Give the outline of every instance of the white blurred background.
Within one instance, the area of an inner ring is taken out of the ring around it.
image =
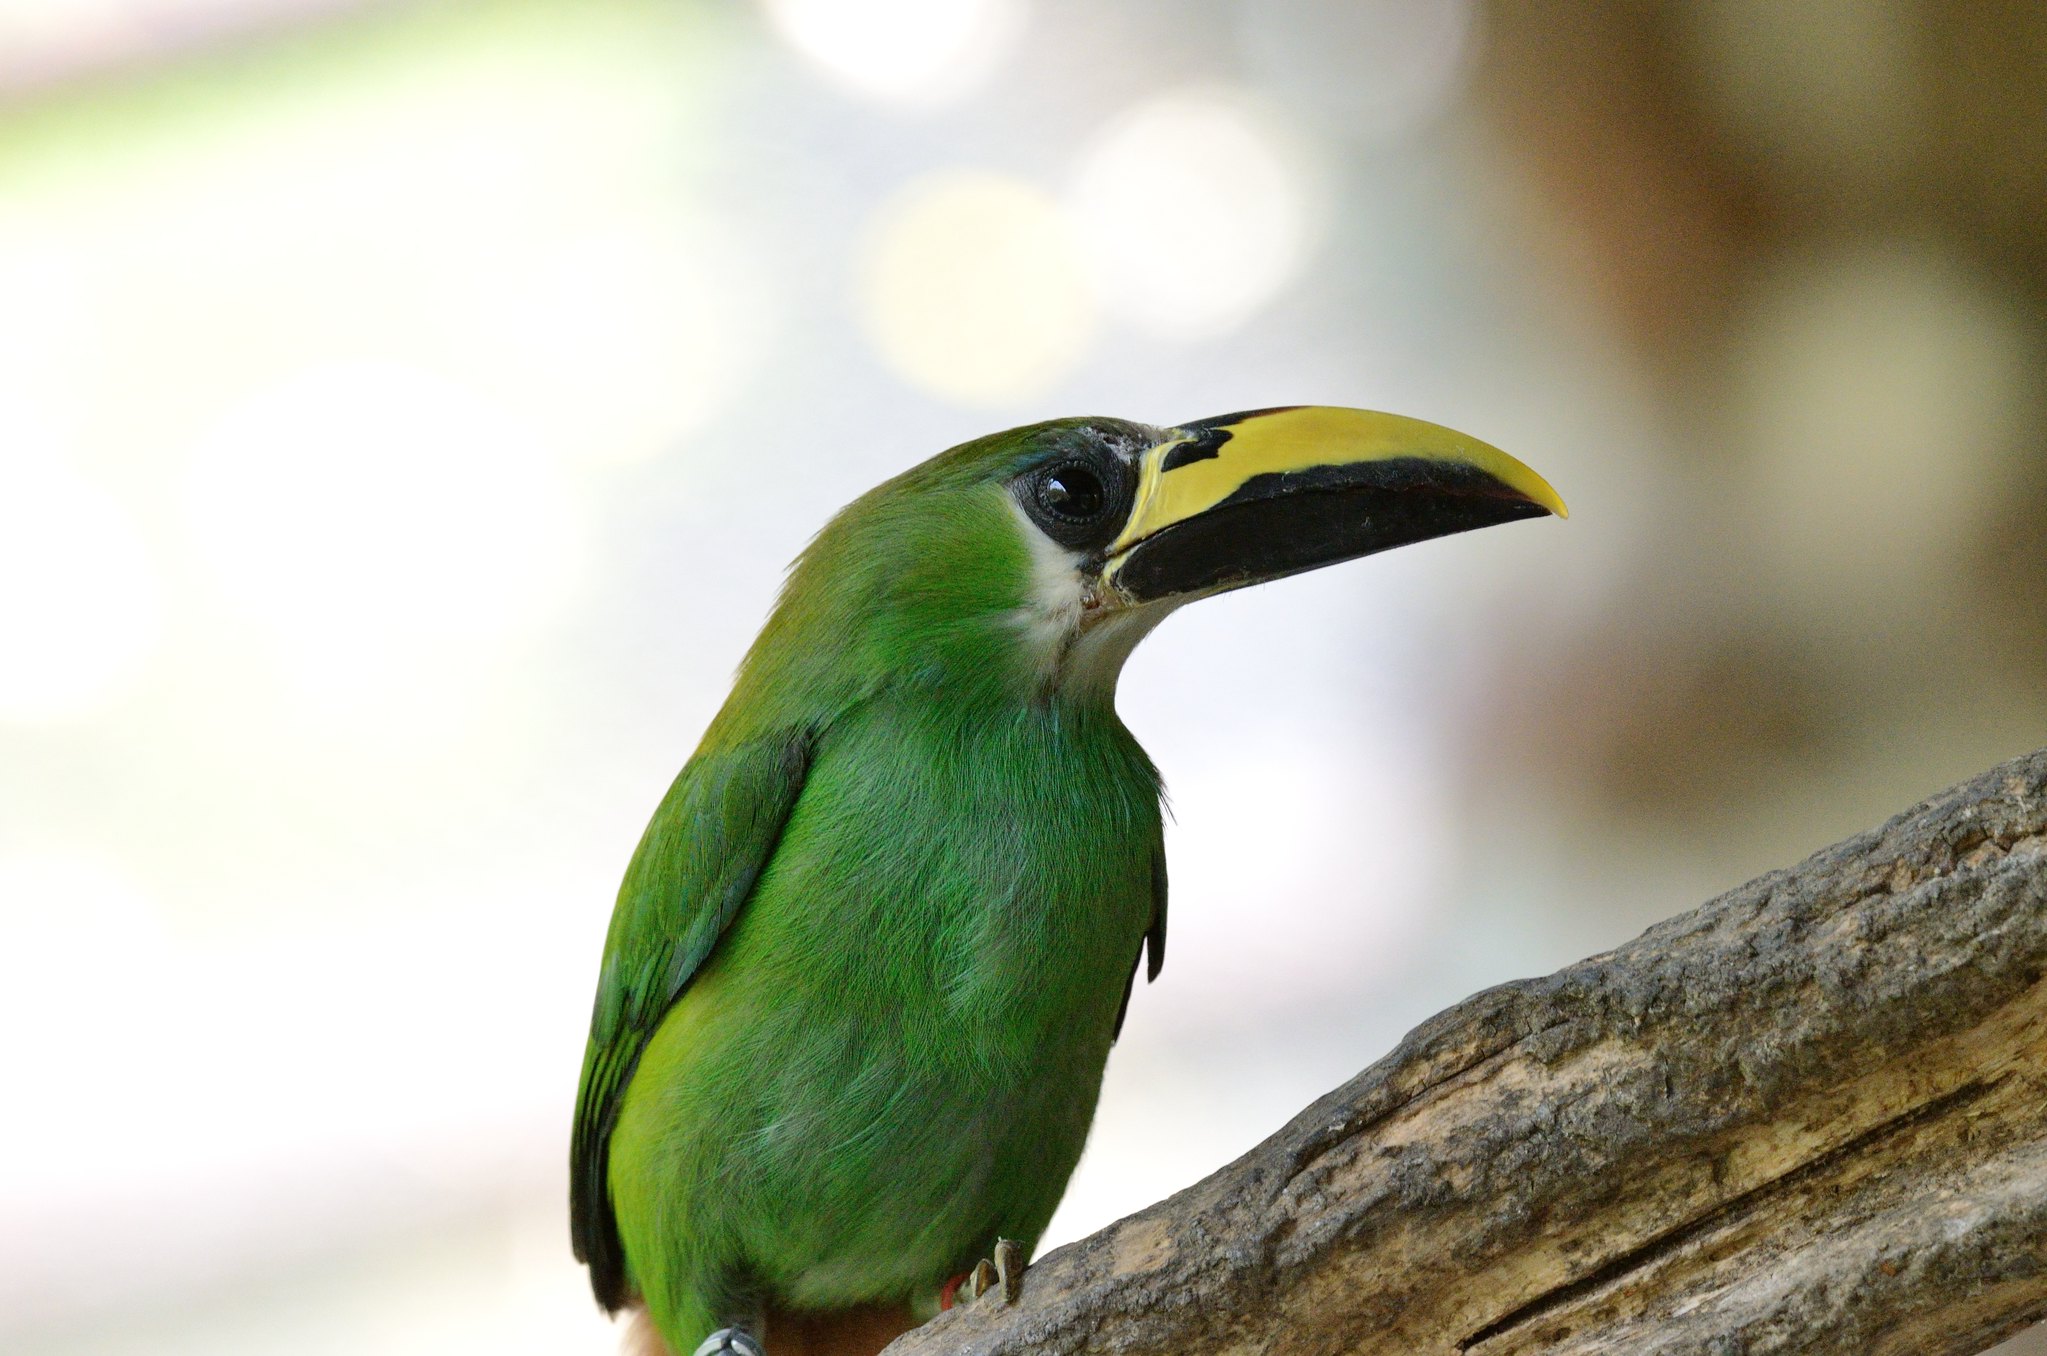
[[[12,1353],[604,1353],[615,1347],[569,1255],[563,1198],[569,1110],[610,894],[646,816],[708,719],[794,552],[838,505],[905,465],[984,431],[1067,413],[1172,421],[1290,401],[1385,407],[1459,426],[1517,452],[1560,486],[1575,517],[1433,544],[1191,608],[1134,659],[1120,704],[1172,787],[1172,964],[1133,1004],[1092,1145],[1048,1243],[1080,1235],[1207,1173],[1471,990],[1566,963],[2047,738],[2047,460],[2042,443],[2047,296],[2047,9],[1971,21],[1931,0],[1540,6],[1529,0],[764,0],[0,0],[0,1068],[0,1346]]]

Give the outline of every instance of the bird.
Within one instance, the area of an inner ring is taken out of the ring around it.
[[[1165,958],[1168,904],[1159,772],[1116,713],[1116,680],[1135,645],[1183,603],[1430,538],[1567,511],[1553,487],[1522,462],[1479,440],[1419,419],[1328,405],[1249,410],[1165,428],[1101,416],[1053,420],[978,438],[928,459],[854,500],[805,547],[702,740],[658,805],[626,870],[606,935],[573,1122],[570,1201],[573,1247],[604,1310],[636,1310],[645,1351],[698,1356],[868,1354],[957,1299],[992,1289],[1010,1300],[1077,1163],[1139,969],[1155,981]]]

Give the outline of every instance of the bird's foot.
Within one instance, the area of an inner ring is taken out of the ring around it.
[[[997,1293],[1004,1305],[1015,1304],[1020,1294],[1022,1276],[1026,1266],[1021,1245],[1014,1240],[998,1238],[994,1247],[992,1259],[982,1259],[969,1271],[949,1284],[943,1298],[942,1307],[952,1307],[954,1302],[971,1302],[990,1292]]]
[[[695,1350],[692,1356],[765,1356],[765,1352],[758,1340],[742,1329],[734,1327],[726,1327],[713,1332]]]

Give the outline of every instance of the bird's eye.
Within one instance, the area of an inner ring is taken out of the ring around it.
[[[1080,462],[1062,462],[1048,469],[1038,478],[1035,494],[1038,504],[1046,514],[1061,521],[1077,524],[1090,522],[1100,515],[1107,503],[1107,495],[1101,479],[1095,470]]]
[[[1044,536],[1068,550],[1087,553],[1106,547],[1116,536],[1130,511],[1136,483],[1124,448],[1094,427],[1054,429],[1058,436],[1041,439],[1042,457],[1022,470],[1009,486],[1015,502]],[[1140,431],[1132,429],[1128,442],[1137,443]]]

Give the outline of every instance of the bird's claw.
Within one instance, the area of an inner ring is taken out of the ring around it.
[[[1014,1240],[998,1238],[994,1247],[992,1259],[982,1259],[962,1280],[958,1290],[968,1300],[975,1300],[992,1291],[998,1294],[1002,1303],[1008,1305],[1016,1303],[1019,1296],[1025,1263],[1021,1246]]]
[[[996,1284],[996,1270],[989,1260],[983,1259],[965,1274],[955,1292],[967,1301],[977,1300]]]
[[[1022,1279],[1026,1264],[1022,1246],[1014,1240],[998,1238],[994,1251],[994,1264],[997,1275],[998,1292],[1004,1305],[1014,1305],[1020,1297]]]
[[[763,1349],[757,1340],[741,1328],[727,1327],[713,1332],[695,1350],[692,1356],[765,1356]]]

